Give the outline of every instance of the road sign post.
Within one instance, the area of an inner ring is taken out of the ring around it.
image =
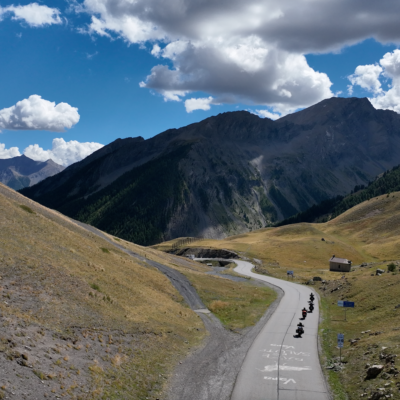
[[[354,308],[354,302],[344,301],[340,301],[339,299],[338,304],[338,306],[344,308],[345,316],[345,321],[347,321],[347,317],[346,312],[347,312],[347,308]]]
[[[344,345],[344,334],[340,333],[338,333],[337,337],[337,341],[340,352],[340,364],[341,362],[341,350]]]

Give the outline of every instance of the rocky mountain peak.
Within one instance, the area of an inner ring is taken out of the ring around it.
[[[14,189],[18,190],[35,184],[46,178],[54,175],[64,170],[65,168],[50,159],[44,162],[33,160],[24,155],[19,156],[7,159],[0,159],[0,182]]]

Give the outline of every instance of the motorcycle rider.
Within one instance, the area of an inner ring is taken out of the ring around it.
[[[305,319],[307,315],[307,311],[305,307],[302,309],[302,313],[303,319]]]
[[[304,325],[300,322],[297,326],[296,332],[299,338],[300,337],[301,339],[302,335],[303,333],[304,335]]]
[[[310,299],[313,303],[314,299],[314,295],[312,292],[310,295]]]
[[[309,308],[309,312],[311,312],[312,314],[314,307],[313,303],[310,303]]]

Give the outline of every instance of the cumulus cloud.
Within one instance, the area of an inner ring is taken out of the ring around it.
[[[91,142],[82,143],[74,140],[67,142],[62,138],[54,138],[52,144],[52,150],[45,150],[36,144],[28,146],[24,151],[24,155],[36,161],[46,161],[50,159],[57,163],[66,167],[85,158],[97,150],[103,147],[103,145],[99,143]]]
[[[287,113],[334,95],[330,89],[331,83],[327,75],[314,70],[307,64],[304,54],[337,51],[344,47],[372,37],[381,42],[400,42],[400,26],[398,22],[400,3],[389,0],[378,2],[371,0],[337,0],[333,1],[317,0],[200,0],[84,0],[83,7],[93,18],[87,29],[88,33],[121,38],[127,42],[143,45],[147,42],[152,46],[151,54],[166,63],[154,66],[142,85],[159,93],[167,100],[179,101],[189,93],[199,91],[205,92],[214,97],[217,102],[259,104],[268,106],[277,112]]]
[[[62,132],[78,123],[80,116],[77,108],[73,107],[66,103],[62,103],[56,104],[47,100],[43,99],[38,95],[32,95],[27,99],[21,100],[11,107],[0,110],[0,129],[17,130],[45,130],[57,132]]]
[[[373,93],[375,95],[369,99],[375,108],[392,110],[400,113],[400,50],[397,49],[392,52],[387,52],[379,62],[379,65],[372,65],[358,66],[355,71],[355,74],[348,76],[353,85],[359,85],[364,89]],[[384,91],[382,88],[380,79],[385,79],[392,80],[388,90]]]
[[[379,77],[384,69],[379,65],[364,65],[357,67],[354,74],[348,77],[353,86],[358,85],[364,89],[375,93],[379,93],[382,91],[381,84]],[[348,89],[349,93],[352,93],[353,89],[350,86]]]
[[[7,159],[19,156],[21,155],[19,151],[18,147],[12,147],[8,149],[5,148],[5,144],[0,143],[0,159]]]
[[[11,19],[16,20],[23,21],[32,27],[41,27],[47,25],[57,24],[61,24],[62,20],[60,17],[60,11],[55,8],[51,8],[45,5],[40,5],[37,3],[33,3],[26,5],[22,6],[20,5],[16,6],[12,5],[5,7],[0,7],[0,20],[8,14],[13,15]]]
[[[185,107],[187,112],[190,113],[193,111],[198,110],[202,110],[207,111],[205,110],[210,110],[210,106],[213,102],[213,97],[209,96],[211,97],[205,98],[195,98],[187,99],[185,102]]]

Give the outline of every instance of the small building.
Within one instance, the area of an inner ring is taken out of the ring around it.
[[[351,261],[346,259],[337,257],[334,254],[331,259],[329,261],[330,267],[330,271],[349,272],[351,271]]]

